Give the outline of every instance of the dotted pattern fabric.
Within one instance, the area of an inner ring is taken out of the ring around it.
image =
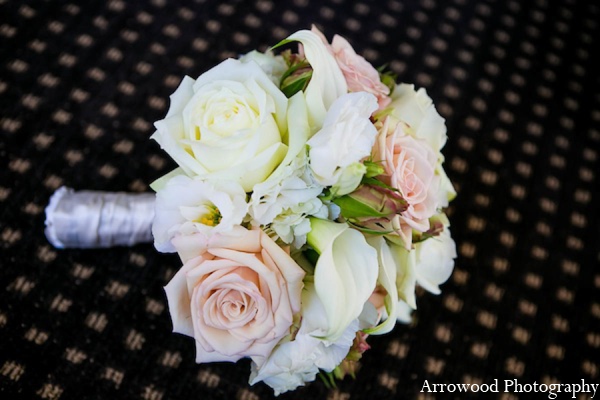
[[[347,38],[374,65],[388,64],[401,80],[426,88],[447,122],[446,169],[460,194],[448,209],[459,254],[454,273],[439,297],[421,292],[413,324],[397,326],[389,335],[371,338],[372,349],[366,353],[356,380],[347,379],[331,391],[318,381],[280,399],[434,399],[434,394],[419,393],[425,379],[432,383],[485,383],[497,379],[519,379],[519,383],[571,383],[600,381],[600,220],[599,216],[600,86],[598,71],[599,5],[592,1],[392,0],[188,1],[0,1],[0,397],[4,399],[222,399],[257,400],[274,398],[266,385],[248,386],[249,362],[195,365],[193,340],[172,333],[163,288],[180,264],[176,256],[158,254],[150,244],[106,250],[55,250],[43,237],[44,209],[50,196],[59,186],[108,191],[149,191],[148,184],[175,166],[150,138],[153,122],[165,116],[171,94],[185,74],[195,77],[225,58],[273,45],[294,31],[316,24],[330,38],[335,32]],[[499,393],[501,399],[531,398],[526,394]]]

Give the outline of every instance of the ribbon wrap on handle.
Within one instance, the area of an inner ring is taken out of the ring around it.
[[[92,191],[78,191],[65,187],[61,187],[52,196],[46,209],[45,234],[50,243],[57,248],[104,248],[116,246],[130,246],[140,243],[148,243],[153,241],[152,230],[152,224],[154,216],[155,194],[147,193],[139,194]]]

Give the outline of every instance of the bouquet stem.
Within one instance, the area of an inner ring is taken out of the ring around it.
[[[50,243],[57,248],[106,248],[116,246],[131,246],[138,243],[152,242],[152,223],[154,216],[155,195],[149,193],[135,194],[93,191],[78,191],[65,187],[61,187],[52,196],[46,209],[45,234]]]

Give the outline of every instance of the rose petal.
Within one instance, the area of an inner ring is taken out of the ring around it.
[[[185,265],[181,268],[164,288],[167,297],[169,310],[173,324],[173,331],[179,333],[189,336],[194,337],[193,326],[190,305],[190,297],[187,288],[186,275],[189,270],[193,268],[196,263],[201,262],[202,257],[200,256],[191,263]]]

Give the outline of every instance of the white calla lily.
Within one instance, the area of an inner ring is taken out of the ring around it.
[[[399,300],[397,304],[396,311],[396,316],[397,322],[405,324],[410,324],[412,321],[412,315],[413,310],[407,303],[402,300]]]
[[[283,342],[278,345],[264,363],[260,364],[253,362],[249,383],[253,385],[261,381],[272,387],[277,395],[303,385],[307,382],[314,380],[319,370],[330,372],[343,361],[353,344],[356,334],[359,329],[359,320],[354,318],[335,342],[319,338],[326,333],[329,323],[324,311],[324,306],[317,292],[313,283],[308,281],[302,291],[302,324],[292,340]]]
[[[386,290],[387,294],[384,300],[385,309],[387,314],[387,319],[376,327],[366,331],[366,333],[373,334],[382,334],[390,332],[394,328],[396,320],[398,319],[398,291],[396,285],[397,270],[393,255],[390,247],[383,236],[372,236],[367,239],[368,243],[377,250],[379,262],[379,270],[378,283]]]
[[[305,95],[311,127],[314,133],[323,123],[327,111],[333,102],[342,95],[348,92],[347,85],[344,76],[335,59],[329,51],[319,36],[312,32],[307,30],[301,30],[288,37],[283,43],[294,41],[302,43],[305,56],[313,69],[313,73],[310,82],[305,91]]]
[[[370,244],[378,250],[380,263],[384,263],[386,274],[383,278],[387,279],[394,275],[390,270],[394,265],[396,269],[395,283],[400,303],[404,301],[411,309],[416,309],[416,299],[415,290],[417,284],[433,294],[440,294],[439,285],[447,281],[451,274],[454,266],[454,259],[457,255],[455,244],[450,235],[448,218],[443,214],[438,214],[437,218],[443,223],[444,229],[439,235],[414,244],[414,248],[410,251],[401,246],[390,242],[385,246],[373,239],[369,239]],[[403,320],[407,318],[402,306],[397,306],[395,318]],[[389,291],[385,285],[380,271],[380,283]]]
[[[416,309],[416,296],[415,292],[416,286],[416,263],[415,252],[406,250],[405,246],[400,246],[396,244],[389,243],[392,257],[397,268],[396,283],[399,298],[408,304],[412,309]]]
[[[315,218],[311,218],[311,230],[307,238],[308,242],[320,255],[316,265],[314,277],[316,292],[324,307],[330,325],[323,339],[331,341],[336,341],[349,325],[353,321],[362,313],[364,306],[375,289],[378,272],[378,263],[376,250],[368,244],[364,236],[359,232],[344,224]]]

